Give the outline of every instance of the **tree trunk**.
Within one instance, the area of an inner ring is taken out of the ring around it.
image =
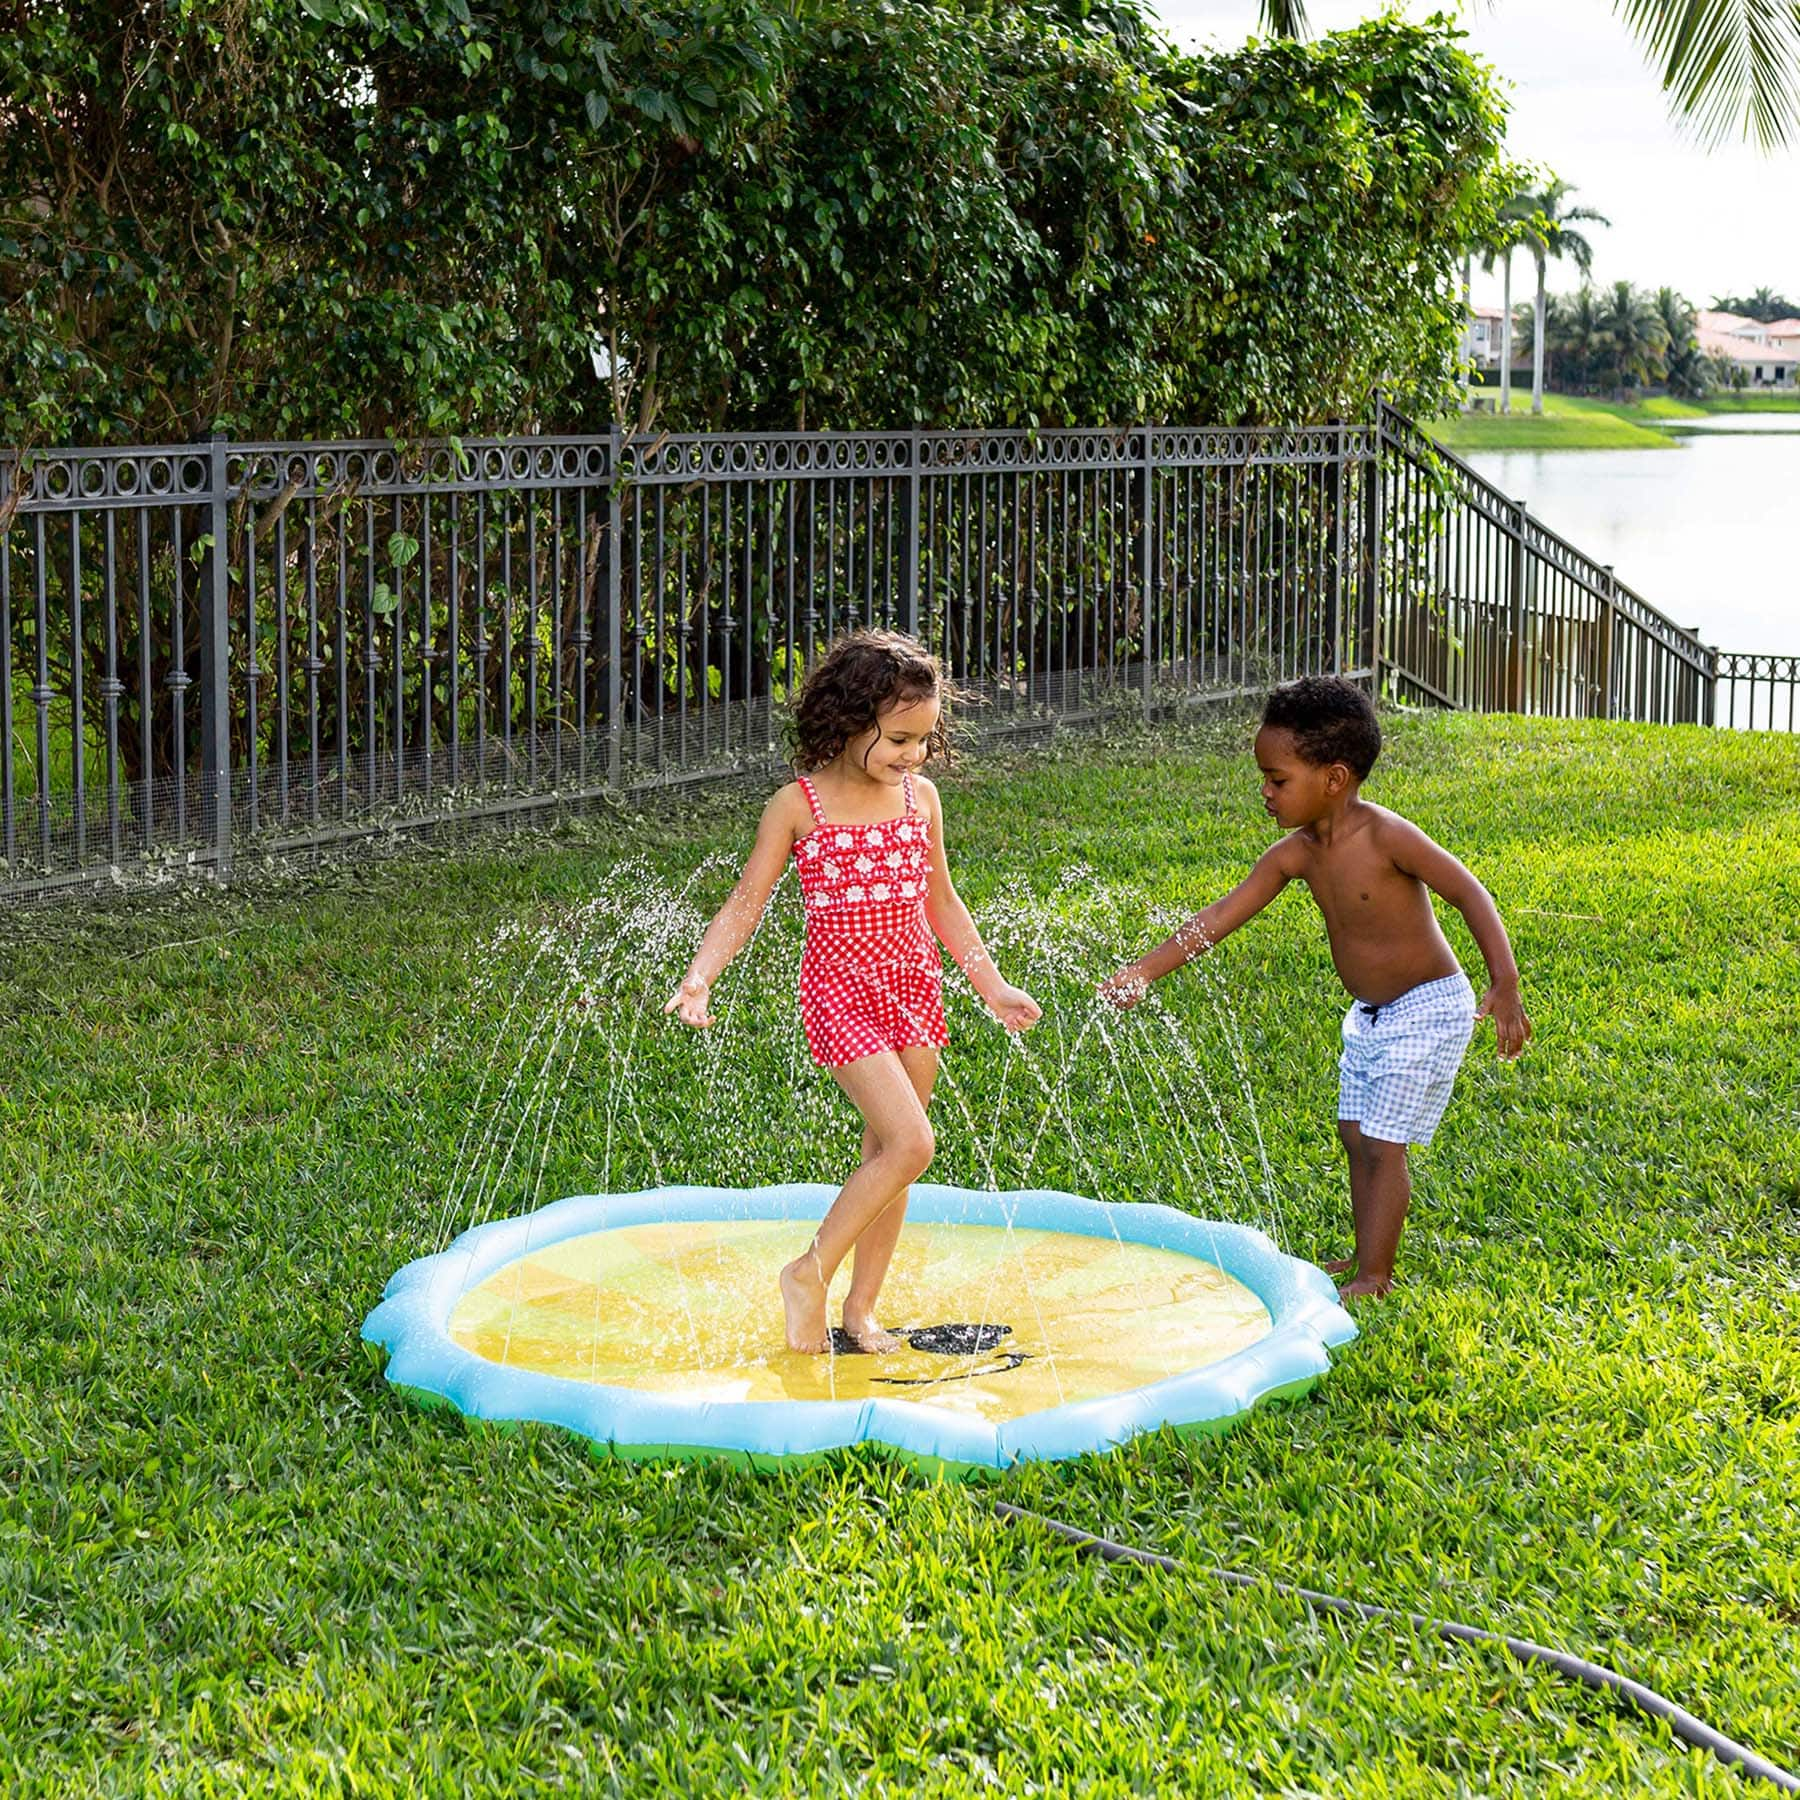
[[[1464,316],[1464,362],[1461,374],[1461,406],[1464,411],[1468,410],[1472,375],[1469,359],[1473,352],[1472,271],[1472,252],[1465,252],[1462,265],[1462,284],[1461,293]]]
[[[1511,273],[1512,250],[1509,246],[1503,257],[1503,313],[1501,330],[1500,407],[1502,413],[1510,412],[1512,350]]]
[[[1546,254],[1540,249],[1535,254],[1537,280],[1534,307],[1532,413],[1540,415],[1544,412],[1544,345],[1546,310]]]

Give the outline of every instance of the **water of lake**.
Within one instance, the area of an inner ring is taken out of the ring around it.
[[[1720,414],[1691,430],[1679,450],[1631,451],[1486,452],[1466,457],[1471,466],[1596,561],[1613,565],[1620,579],[1669,616],[1723,650],[1800,654],[1800,414]]]

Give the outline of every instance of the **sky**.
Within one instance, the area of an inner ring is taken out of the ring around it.
[[[1636,40],[1602,0],[1497,0],[1462,12],[1468,46],[1501,76],[1510,101],[1508,144],[1513,157],[1546,166],[1578,189],[1571,203],[1594,207],[1611,221],[1610,227],[1585,227],[1595,248],[1594,279],[1599,284],[1625,278],[1642,287],[1672,285],[1701,307],[1720,294],[1747,293],[1763,285],[1800,300],[1800,149],[1766,154],[1740,142],[1706,151],[1673,122],[1658,82]],[[1185,46],[1240,43],[1257,26],[1256,0],[1153,0],[1171,38]],[[1383,10],[1379,0],[1307,0],[1313,34],[1350,26]],[[1475,302],[1499,304],[1500,280],[1476,269]],[[1529,257],[1520,256],[1514,268],[1514,301],[1527,297],[1532,284]],[[1572,265],[1552,265],[1550,291],[1572,290],[1579,278]],[[1401,9],[1416,17],[1456,9],[1445,1],[1416,0]]]

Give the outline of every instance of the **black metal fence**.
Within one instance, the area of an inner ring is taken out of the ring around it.
[[[1459,460],[1438,448],[1410,420],[1384,407],[1381,419],[1383,458],[1381,538],[1387,626],[1384,651],[1393,688],[1401,698],[1457,708],[1670,723],[1714,723],[1717,652],[1663,614]]]
[[[1722,652],[1717,655],[1716,690],[1721,722],[1738,728],[1793,732],[1800,728],[1800,655],[1780,655]]]
[[[195,870],[222,876],[242,854],[278,855],[411,825],[472,820],[768,764],[792,687],[825,643],[857,623],[895,624],[928,639],[975,694],[983,731],[1040,731],[1057,722],[1249,692],[1305,670],[1336,670],[1428,703],[1710,723],[1715,656],[1382,407],[1372,422],[1299,429],[724,435],[95,449],[0,460],[0,894],[14,898]]]

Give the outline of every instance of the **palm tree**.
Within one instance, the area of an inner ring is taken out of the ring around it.
[[[1692,125],[1703,142],[1715,145],[1738,132],[1767,150],[1785,146],[1800,136],[1800,14],[1789,0],[1614,0],[1615,10],[1661,71],[1662,84],[1674,112]],[[1304,0],[1259,0],[1261,23],[1274,36],[1301,37],[1307,32]]]
[[[1653,300],[1623,279],[1608,289],[1597,320],[1599,338],[1617,396],[1623,399],[1630,388],[1647,386],[1663,376],[1670,334]]]
[[[1566,357],[1567,371],[1565,378],[1582,387],[1596,386],[1601,349],[1600,340],[1601,332],[1599,307],[1591,285],[1584,282],[1575,296],[1560,306],[1555,315],[1546,320],[1546,335],[1557,347],[1559,363]]]
[[[1684,398],[1701,398],[1713,385],[1712,364],[1700,351],[1697,336],[1697,318],[1693,305],[1669,286],[1657,290],[1654,304],[1670,340],[1665,355],[1665,380],[1670,392]]]
[[[1764,323],[1770,323],[1800,314],[1800,304],[1764,286],[1749,296],[1715,296],[1712,303],[1714,309],[1752,318]]]
[[[1500,411],[1510,412],[1513,319],[1511,292],[1512,255],[1521,242],[1524,223],[1530,216],[1534,195],[1522,187],[1501,206],[1494,231],[1480,249],[1483,271],[1491,274],[1497,265],[1502,269],[1503,291],[1500,367]]]
[[[1465,328],[1464,348],[1466,352],[1472,345],[1472,283],[1473,249],[1465,245],[1462,258],[1461,277],[1461,305]],[[1470,362],[1465,354],[1460,377],[1461,397],[1460,403],[1464,411],[1468,409],[1471,380]]]
[[[1608,226],[1611,222],[1592,208],[1564,206],[1564,202],[1574,189],[1559,177],[1552,176],[1544,190],[1525,197],[1532,209],[1521,230],[1521,240],[1533,255],[1536,272],[1536,290],[1532,316],[1533,372],[1532,413],[1543,413],[1545,314],[1547,261],[1567,257],[1574,261],[1585,280],[1592,267],[1593,249],[1585,236],[1572,227],[1585,221]]]
[[[1542,334],[1547,365],[1552,368],[1559,387],[1566,391],[1586,392],[1598,384],[1602,353],[1599,341],[1599,309],[1592,287],[1585,282],[1574,295],[1548,297]]]

